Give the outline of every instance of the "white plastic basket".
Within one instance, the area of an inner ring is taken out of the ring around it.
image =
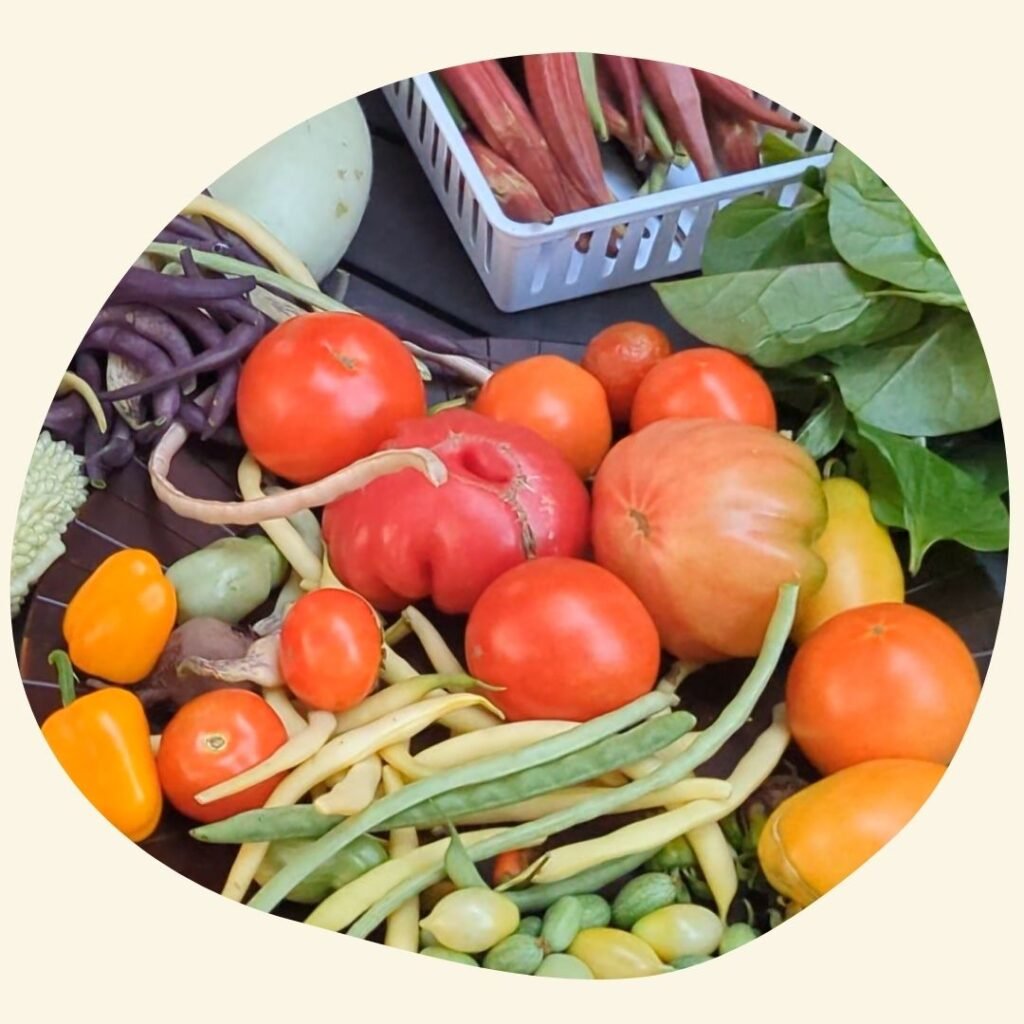
[[[823,167],[830,161],[834,140],[814,128],[786,137],[805,152],[818,151],[806,158],[701,183],[692,167],[670,169],[666,188],[655,194],[636,197],[636,180],[624,160],[618,161],[606,146],[605,169],[610,188],[620,201],[597,208],[556,217],[550,225],[513,222],[501,211],[430,75],[418,75],[383,88],[386,98],[494,303],[504,312],[514,312],[698,270],[705,235],[713,213],[731,199],[754,193],[770,194],[785,206],[794,201],[802,174],[811,166]],[[617,224],[626,229],[615,257],[606,254],[609,235]],[[580,235],[592,234],[587,253],[575,247]]]

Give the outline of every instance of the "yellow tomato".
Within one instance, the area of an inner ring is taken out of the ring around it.
[[[568,949],[568,953],[582,961],[588,968],[596,979],[635,978],[655,975],[671,969],[663,964],[649,944],[629,932],[607,927],[594,927],[580,931]]]
[[[824,584],[815,592],[808,593],[799,606],[793,630],[793,639],[800,644],[823,623],[842,611],[871,604],[903,602],[905,594],[903,570],[888,531],[876,521],[872,513],[869,495],[859,484],[847,477],[825,479],[823,485],[828,511],[827,527],[812,548],[827,565],[827,574]]]
[[[917,760],[887,759],[863,762],[845,769],[814,783],[783,801],[767,820],[758,842],[758,857],[767,880],[777,892],[803,908],[841,882],[877,852],[903,828],[926,801],[943,775],[944,766]]]

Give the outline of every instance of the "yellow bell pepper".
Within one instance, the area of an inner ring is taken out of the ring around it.
[[[152,671],[174,627],[177,613],[176,593],[154,555],[140,549],[125,549],[107,558],[76,592],[66,610],[63,622],[63,634],[71,661],[81,671],[111,683],[132,684],[140,682]]]
[[[903,570],[889,533],[873,516],[868,493],[850,478],[834,477],[824,480],[823,485],[828,511],[827,527],[812,548],[827,565],[827,574],[821,589],[802,595],[792,633],[795,642],[801,643],[824,622],[843,611],[876,603],[902,603],[906,595]]]
[[[43,736],[62,767],[89,802],[115,827],[133,841],[140,842],[153,833],[160,819],[163,803],[156,765],[150,742],[150,730],[142,703],[134,693],[113,686],[75,699],[75,678],[69,659],[63,651],[56,651],[48,659],[57,667],[63,707],[48,717],[42,725]]]

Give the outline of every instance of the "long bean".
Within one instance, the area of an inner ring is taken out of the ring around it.
[[[573,807],[515,827],[500,835],[473,847],[471,854],[474,860],[484,859],[558,833],[601,816],[614,813],[622,806],[648,793],[680,781],[715,754],[748,719],[775,670],[792,627],[799,590],[797,584],[784,584],[780,589],[777,603],[760,653],[751,671],[735,696],[689,750],[643,778],[589,799]],[[411,878],[372,907],[349,929],[348,934],[366,938],[399,905],[415,893],[417,884],[424,888],[438,881],[434,872],[422,872],[418,878]]]
[[[645,719],[674,703],[675,698],[664,693],[652,692],[615,711],[585,723],[566,733],[541,742],[523,751],[487,758],[416,782],[376,802],[364,811],[340,824],[287,864],[249,900],[249,906],[266,911],[272,910],[305,878],[352,841],[404,810],[456,788],[510,775],[527,767],[547,763],[586,747],[622,729]]]
[[[454,789],[410,809],[399,816],[395,824],[414,825],[423,828],[443,824],[446,820],[456,821],[465,814],[506,806],[595,778],[633,760],[640,750],[650,755],[673,742],[696,724],[696,718],[688,712],[680,711],[667,716],[653,718],[621,734],[614,735],[558,760],[526,768],[512,775]]]

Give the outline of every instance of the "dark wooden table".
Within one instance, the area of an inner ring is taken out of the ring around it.
[[[545,350],[578,359],[585,344],[601,328],[621,320],[647,321],[663,328],[678,348],[695,343],[667,315],[648,284],[522,313],[505,315],[493,306],[381,95],[373,94],[361,98],[373,134],[374,172],[371,198],[363,223],[340,269],[345,273],[344,300],[363,313],[394,312],[425,328],[439,328],[455,337],[488,337],[483,354],[499,365]],[[138,545],[154,551],[165,565],[224,534],[224,529],[180,520],[152,497],[142,460],[136,460],[103,492],[94,493],[66,534],[67,555],[45,575],[13,628],[28,699],[39,722],[60,703],[46,655],[59,640],[64,605],[94,566],[120,545]],[[908,599],[947,620],[968,643],[984,675],[997,630],[1005,583],[1006,555],[976,556],[953,544],[932,548],[918,577],[910,582]],[[152,855],[201,884],[219,890],[234,848],[204,846],[197,857],[197,844],[187,838],[184,821],[169,811],[156,834],[143,845]],[[213,458],[208,450],[177,466],[176,471],[187,475],[189,491],[205,497],[224,497],[235,490],[236,452]],[[704,671],[686,684],[686,702],[704,723],[712,716],[747,668],[743,662]],[[780,672],[757,717],[734,739],[742,748],[765,723],[772,703],[781,696],[782,676]],[[735,759],[735,749],[722,753],[724,771]]]

